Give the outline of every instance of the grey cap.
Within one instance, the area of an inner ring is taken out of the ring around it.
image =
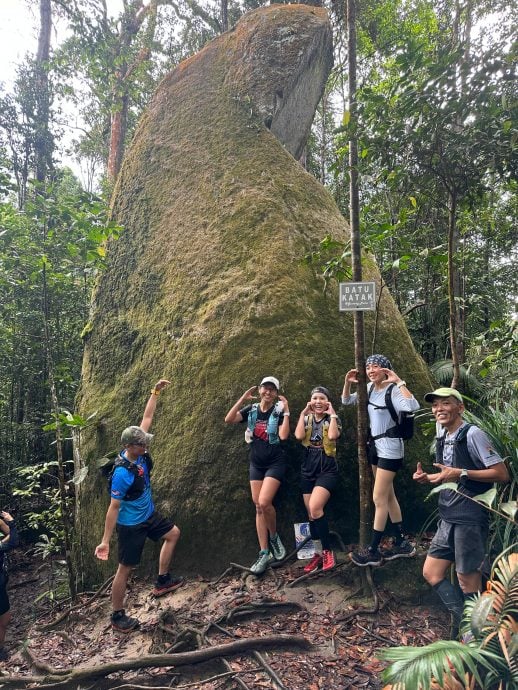
[[[140,444],[147,447],[150,443],[153,438],[153,435],[146,432],[139,426],[129,426],[122,431],[121,438],[121,442],[123,445]]]

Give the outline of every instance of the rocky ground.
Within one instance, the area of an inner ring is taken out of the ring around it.
[[[151,598],[149,581],[135,575],[128,596],[127,611],[141,620],[141,629],[127,636],[112,632],[109,623],[109,590],[96,596],[82,594],[81,605],[55,626],[47,627],[66,607],[52,605],[43,593],[50,591],[48,566],[42,567],[27,555],[17,554],[11,565],[10,595],[14,619],[9,631],[8,645],[11,655],[10,661],[0,665],[0,687],[23,687],[14,677],[47,676],[52,671],[95,666],[153,654],[176,653],[258,637],[265,638],[276,635],[303,637],[313,645],[310,651],[275,646],[259,653],[251,648],[244,653],[189,666],[161,667],[116,672],[106,677],[65,684],[46,681],[45,688],[96,688],[185,687],[212,690],[227,688],[310,690],[328,689],[380,688],[383,664],[378,658],[378,651],[389,646],[423,645],[448,635],[448,619],[430,598],[420,574],[423,555],[386,564],[373,573],[374,591],[368,586],[362,591],[359,569],[352,566],[345,552],[341,552],[336,570],[299,580],[304,562],[296,561],[268,571],[260,579],[233,567],[213,581],[191,576],[182,588],[159,599]],[[377,613],[367,613],[377,606]]]

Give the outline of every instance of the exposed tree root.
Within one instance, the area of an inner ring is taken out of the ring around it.
[[[268,650],[282,648],[292,648],[309,650],[314,646],[302,636],[272,635],[265,637],[257,637],[235,640],[227,644],[208,647],[199,650],[174,654],[166,654],[148,655],[137,658],[131,658],[91,667],[60,669],[55,669],[41,663],[31,655],[34,665],[46,672],[46,676],[18,678],[9,676],[0,677],[0,687],[14,688],[26,686],[30,684],[39,684],[39,690],[70,690],[77,687],[84,687],[84,682],[99,678],[103,678],[112,673],[154,667],[176,667],[196,664],[223,657],[238,655],[257,649]]]
[[[88,606],[90,604],[105,592],[111,584],[115,576],[114,574],[106,580],[86,602],[79,603],[70,607],[63,612],[55,619],[49,623],[34,628],[39,631],[48,631],[57,625],[69,616],[69,614],[75,610]]]
[[[372,578],[372,570],[371,566],[366,566],[362,571],[362,581],[364,591],[365,589],[365,582],[368,583],[373,600],[373,605],[369,608],[362,608],[335,618],[334,622],[346,623],[359,615],[368,614],[373,614],[379,612],[379,595]],[[363,578],[363,573],[365,576],[365,581]]]
[[[275,686],[280,690],[288,690],[288,688],[283,684],[281,680],[270,665],[266,661],[262,655],[259,652],[255,651],[253,653],[253,657],[260,663],[264,670],[271,679]]]
[[[259,615],[271,615],[277,612],[281,612],[297,610],[301,610],[302,607],[296,602],[261,601],[246,603],[236,607],[216,620],[216,623],[226,622],[230,622],[238,618]]]

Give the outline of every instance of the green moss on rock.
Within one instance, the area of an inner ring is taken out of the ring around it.
[[[246,22],[265,16],[258,24],[264,46],[271,34],[283,27],[305,28],[311,45],[311,26],[328,21],[322,9],[286,5],[260,9],[241,21],[236,30],[220,37],[165,78],[142,119],[118,181],[113,200],[113,216],[126,230],[108,249],[108,268],[100,279],[92,305],[91,327],[86,347],[79,404],[82,415],[97,411],[96,424],[82,433],[82,459],[91,468],[90,479],[82,484],[78,524],[82,547],[82,568],[86,581],[98,580],[103,566],[90,556],[101,536],[108,499],[104,480],[96,473],[95,460],[116,447],[123,427],[139,423],[150,387],[161,375],[174,381],[160,398],[154,425],[154,494],[158,509],[172,515],[183,532],[176,555],[181,571],[219,571],[231,560],[250,561],[257,548],[242,427],[225,427],[223,416],[240,394],[266,374],[278,375],[295,414],[305,405],[310,388],[319,383],[330,387],[337,403],[345,372],[354,365],[352,316],[338,313],[338,294],[334,287],[324,296],[321,281],[302,260],[327,233],[343,241],[349,230],[330,194],[292,158],[254,110],[252,93],[247,101],[229,77],[239,61],[238,43],[245,46]],[[376,348],[387,354],[418,396],[430,385],[425,365],[415,352],[402,318],[387,290],[382,291]],[[348,541],[357,537],[357,473],[354,425],[349,411],[339,454],[342,484],[330,502],[330,522]],[[292,523],[305,517],[297,483],[302,449],[292,439],[288,444],[288,476],[279,496],[279,527],[285,539],[292,539]],[[421,502],[411,490],[405,500],[406,513],[418,517]],[[374,315],[366,315],[367,343],[372,342]],[[377,268],[370,262],[365,279],[380,280]],[[409,444],[419,452],[423,446],[413,441]],[[156,568],[147,559],[143,567]]]

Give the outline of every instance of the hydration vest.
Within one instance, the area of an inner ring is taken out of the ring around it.
[[[440,492],[438,505],[440,517],[450,523],[463,523],[485,525],[489,519],[489,513],[481,504],[466,497],[472,497],[485,492],[491,488],[494,484],[485,482],[477,482],[464,477],[459,479],[457,492],[446,488]],[[447,442],[453,444],[452,466],[457,468],[474,469],[481,469],[476,466],[469,453],[467,445],[467,434],[471,424],[466,424],[452,441]],[[436,457],[438,462],[442,464],[445,440],[445,435],[438,438],[436,442]]]
[[[481,468],[476,466],[471,457],[467,445],[467,433],[472,424],[465,424],[458,433],[451,443],[453,445],[452,466],[456,468],[477,470]],[[492,488],[493,483],[475,481],[463,476],[458,483],[465,491],[461,492],[471,496],[481,494]],[[437,462],[443,464],[443,456],[446,434],[436,439],[436,454]]]
[[[280,442],[278,431],[279,423],[279,418],[284,408],[283,403],[278,400],[267,420],[267,432],[269,444],[279,444]],[[251,436],[257,422],[259,403],[254,403],[251,407],[247,421],[247,428]]]
[[[146,486],[145,474],[142,467],[135,462],[131,462],[126,458],[118,454],[107,477],[108,483],[108,489],[111,495],[112,480],[115,470],[119,467],[124,467],[133,474],[134,479],[133,483],[128,489],[125,495],[120,499],[126,501],[133,501],[138,499],[144,493]],[[144,453],[142,456],[147,467],[148,473],[150,476],[153,465],[151,457],[148,453]]]
[[[336,457],[336,441],[329,439],[328,434],[330,420],[328,414],[322,419],[323,443],[324,454],[331,457]],[[309,414],[305,419],[305,437],[301,442],[304,447],[317,447],[311,445],[311,437],[313,429],[313,414]]]

